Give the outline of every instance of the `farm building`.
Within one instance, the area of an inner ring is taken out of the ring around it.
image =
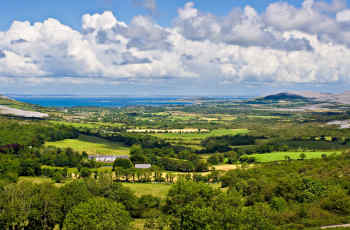
[[[89,156],[89,159],[94,159],[98,162],[104,162],[108,163],[113,162],[117,159],[127,159],[130,157],[127,155],[109,155],[111,156],[107,155],[97,155],[95,156]]]
[[[135,164],[135,168],[140,169],[146,169],[151,168],[151,164]]]

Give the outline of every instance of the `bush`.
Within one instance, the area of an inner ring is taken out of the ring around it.
[[[132,162],[128,159],[116,159],[113,164],[113,171],[115,171],[115,168],[118,167],[125,169],[132,168],[133,166]]]
[[[246,155],[242,155],[239,160],[240,160],[241,163],[245,163],[244,162],[248,163],[252,163],[256,162],[256,161],[255,157],[253,157]]]
[[[331,192],[329,194],[321,203],[321,207],[326,210],[331,211],[331,212],[343,215],[349,215],[350,213],[350,199],[346,194],[346,193],[343,189],[339,188],[338,188],[336,189],[335,189]]]

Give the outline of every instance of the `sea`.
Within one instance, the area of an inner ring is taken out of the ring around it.
[[[140,106],[162,106],[191,105],[198,102],[200,100],[237,100],[243,98],[227,97],[211,97],[209,98],[197,97],[134,97],[121,96],[115,97],[116,96],[110,97],[100,97],[102,96],[94,97],[60,96],[9,96],[12,98],[19,101],[27,103],[34,104],[47,107],[117,107]]]

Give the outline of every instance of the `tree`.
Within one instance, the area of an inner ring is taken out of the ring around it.
[[[160,206],[160,199],[151,195],[142,195],[138,200],[138,208],[139,214],[138,212],[139,217],[143,217],[143,218],[147,217],[152,217],[159,216],[159,214],[160,214],[158,210]]]
[[[20,162],[20,175],[23,176],[37,176],[41,175],[41,166],[39,162],[35,160],[29,159],[25,159]]]
[[[75,180],[70,183],[65,184],[64,186],[60,188],[60,196],[62,197],[63,201],[63,206],[62,208],[65,216],[74,206],[75,206],[90,199],[93,195],[90,193],[86,184],[83,180]]]
[[[57,187],[52,184],[44,183],[45,184],[34,185],[34,192],[31,198],[32,202],[31,209],[31,213],[29,217],[29,222],[28,229],[35,230],[50,230],[54,228],[58,224],[62,222],[64,217],[62,210],[63,203]]]
[[[62,174],[62,172],[58,171],[57,170],[54,174],[52,179],[57,183],[61,183],[61,182],[64,178]]]
[[[105,198],[94,198],[80,204],[73,208],[71,212],[67,215],[64,222],[64,226],[66,230],[125,230],[129,229],[129,227],[131,220],[129,213],[125,210],[122,204],[115,202]]]
[[[130,151],[130,155],[143,155],[143,150],[141,146],[139,145],[133,145],[132,147],[131,145]]]
[[[125,169],[132,168],[133,166],[132,162],[128,159],[124,159],[120,158],[121,159],[116,159],[113,164],[113,172],[117,166],[118,167]]]
[[[175,214],[177,217],[185,205],[193,202],[198,201],[200,205],[206,206],[211,199],[218,194],[218,190],[213,189],[210,185],[202,183],[186,182],[180,180],[169,190],[166,202],[165,209],[169,214]]]
[[[141,164],[148,163],[149,161],[145,155],[139,154],[133,154],[135,155],[131,155],[130,160],[131,160],[133,164]]]
[[[81,168],[80,173],[81,177],[86,178],[84,177],[89,177],[91,175],[91,171],[87,168],[83,167],[85,168]]]
[[[299,156],[301,160],[305,160],[306,158],[306,154],[305,153],[301,153]]]
[[[127,210],[133,215],[133,213],[137,208],[137,198],[133,192],[128,188],[124,186],[120,183],[114,183],[108,188],[104,189],[104,191],[100,195],[106,198],[107,198],[116,202],[122,203],[126,209]]]
[[[0,196],[0,211],[1,209],[0,218],[0,229],[24,229],[29,223],[29,219],[31,208],[32,202],[31,197],[33,194],[33,185],[30,183],[22,183],[18,184],[11,184],[5,187],[3,191],[1,191]]]

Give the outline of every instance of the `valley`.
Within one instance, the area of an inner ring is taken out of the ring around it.
[[[224,202],[233,202],[234,196],[240,197],[233,205],[237,207],[234,212],[241,213],[243,218],[247,217],[246,209],[255,211],[257,216],[267,215],[269,226],[281,226],[285,229],[303,228],[310,229],[328,225],[347,223],[346,219],[350,213],[347,207],[350,197],[348,182],[349,172],[350,129],[345,125],[350,119],[350,109],[338,100],[323,102],[323,97],[313,98],[287,93],[282,93],[254,99],[216,101],[195,98],[196,103],[189,105],[138,106],[116,107],[78,107],[50,108],[24,104],[8,98],[3,98],[0,105],[15,108],[23,113],[14,114],[3,109],[0,118],[0,154],[1,168],[0,185],[7,189],[9,185],[51,186],[51,190],[63,190],[79,182],[88,187],[85,192],[95,197],[105,188],[114,192],[122,191],[138,203],[138,207],[123,203],[133,218],[138,229],[142,229],[151,221],[160,222],[162,217],[173,218],[172,212],[163,212],[163,208],[172,209],[177,206],[173,202],[186,202],[201,210],[201,206],[196,206],[196,197],[202,197],[208,191],[211,198],[203,203],[215,211],[214,199],[229,199]],[[178,200],[176,193],[189,196],[192,201]],[[48,115],[35,117],[29,115],[44,112]],[[156,202],[155,206],[147,208],[148,203]],[[264,214],[260,213],[262,207],[269,212]],[[344,202],[338,205],[337,200]]]

